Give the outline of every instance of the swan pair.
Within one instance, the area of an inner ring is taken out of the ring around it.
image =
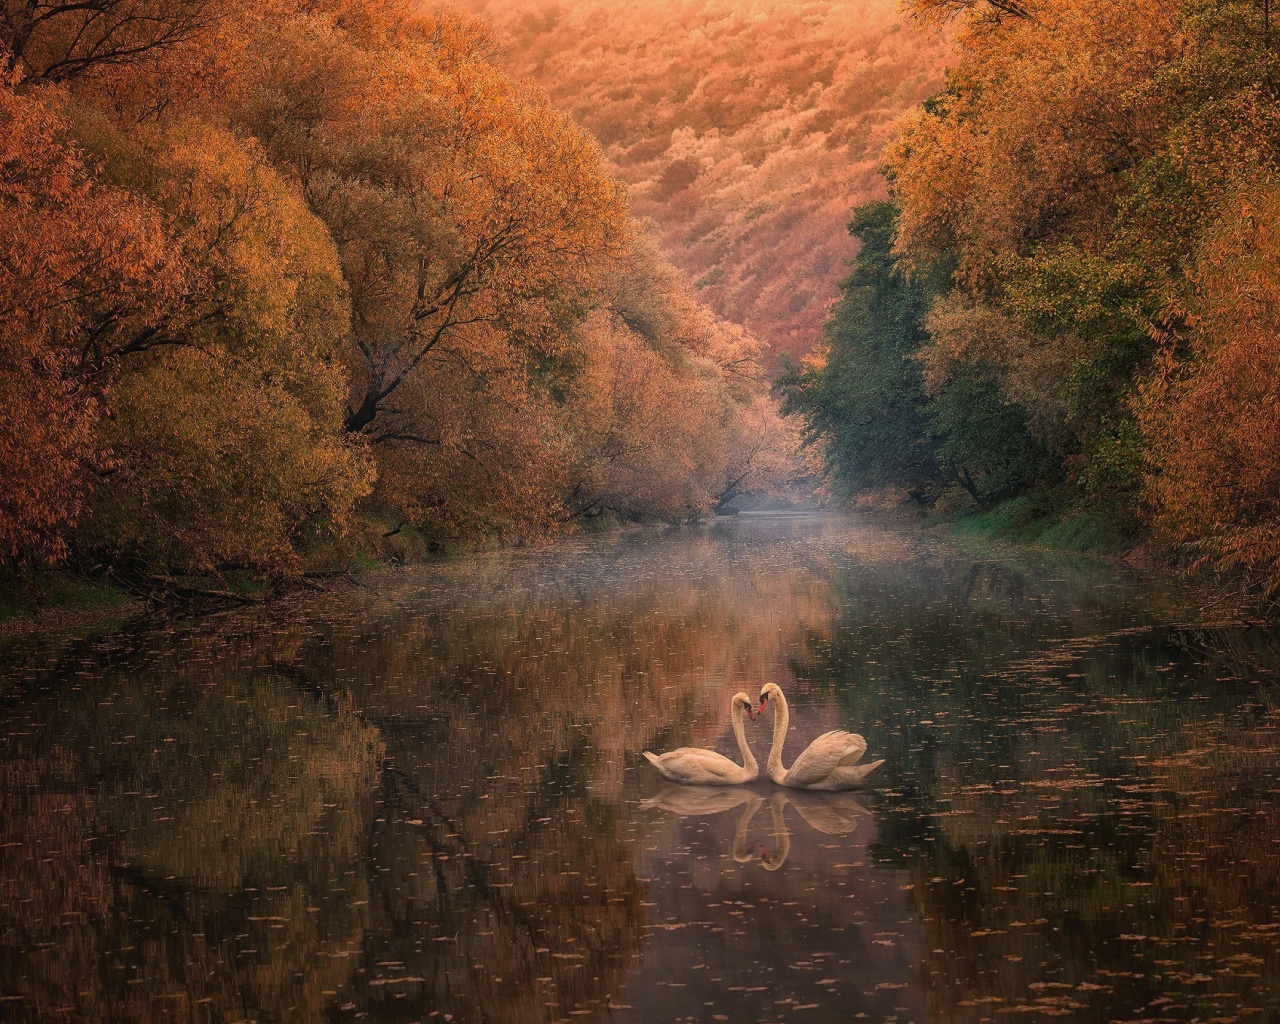
[[[759,766],[746,740],[743,716],[755,718],[771,700],[776,704],[772,745],[766,767],[768,778],[777,784],[798,789],[825,791],[848,790],[865,784],[883,767],[883,759],[863,765],[856,764],[866,751],[866,741],[859,735],[840,730],[833,730],[819,737],[786,769],[782,763],[782,751],[789,725],[789,710],[783,691],[773,682],[762,688],[759,708],[754,708],[748,695],[741,691],[731,698],[730,717],[743,762],[742,766],[715,751],[698,748],[682,748],[659,756],[645,750],[643,754],[665,778],[673,782],[712,785],[733,785],[751,782],[759,777]]]

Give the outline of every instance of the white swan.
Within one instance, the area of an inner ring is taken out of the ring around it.
[[[759,775],[759,766],[746,740],[742,715],[749,715],[754,720],[755,710],[747,693],[739,692],[731,700],[730,713],[734,732],[744,764],[739,765],[718,752],[700,748],[681,748],[658,756],[643,750],[643,754],[665,778],[673,782],[709,785],[733,785],[754,781]]]
[[[864,765],[856,764],[866,751],[866,741],[862,736],[839,730],[830,731],[814,740],[806,750],[797,757],[789,769],[782,766],[782,751],[789,725],[789,711],[785,696],[775,683],[767,683],[760,694],[761,710],[771,699],[778,705],[775,715],[772,745],[767,764],[767,776],[775,783],[797,789],[830,791],[852,789],[866,784],[884,764],[883,759]]]

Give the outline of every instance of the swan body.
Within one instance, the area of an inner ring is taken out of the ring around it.
[[[789,725],[789,709],[784,695],[776,684],[770,682],[761,690],[761,708],[771,699],[776,705],[772,745],[767,764],[767,776],[775,783],[792,788],[819,791],[836,791],[857,788],[869,782],[885,763],[882,759],[861,766],[857,763],[866,752],[867,744],[862,736],[841,730],[830,731],[817,738],[795,760],[789,769],[782,765],[782,751]]]
[[[759,775],[759,766],[747,743],[742,716],[749,714],[754,718],[754,712],[750,696],[740,691],[732,698],[730,712],[734,732],[744,764],[740,765],[716,751],[699,748],[682,748],[659,755],[643,750],[643,755],[669,781],[685,784],[714,785],[735,785],[754,781]]]

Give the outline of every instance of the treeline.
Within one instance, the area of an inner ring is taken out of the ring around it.
[[[623,187],[605,174],[595,143],[536,92],[501,73],[482,25],[447,10],[426,16],[398,0],[9,0],[0,22],[0,566],[69,557],[135,571],[288,573],[343,558],[355,542],[416,530],[424,544],[539,538],[592,517],[683,517],[782,475],[791,441],[769,400],[754,339],[703,309],[631,222]]]
[[[850,227],[863,246],[826,327],[824,345],[789,382],[789,402],[805,416],[810,439],[821,440],[832,477],[849,493],[893,486],[926,505],[961,487],[983,508],[1026,493],[1060,514],[1087,516],[1121,530],[1170,540],[1205,564],[1276,592],[1280,578],[1280,40],[1267,4],[1241,0],[1000,2],[913,0],[914,13],[926,19],[958,18],[957,57],[944,89],[905,118],[884,159],[891,200],[860,208]]]

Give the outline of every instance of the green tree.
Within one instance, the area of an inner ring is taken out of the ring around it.
[[[898,214],[892,203],[879,200],[857,208],[848,229],[862,244],[824,328],[823,342],[817,353],[783,382],[784,411],[803,416],[807,443],[821,443],[827,470],[839,490],[847,494],[872,488],[906,485],[920,500],[942,473],[936,437],[929,416],[920,363],[915,357],[927,340],[923,325],[930,294],[924,282],[901,275],[892,251]]]

